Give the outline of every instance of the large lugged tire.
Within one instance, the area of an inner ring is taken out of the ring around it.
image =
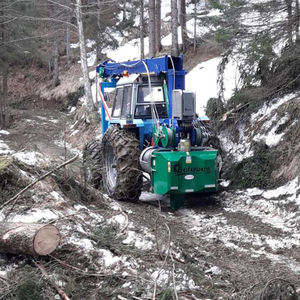
[[[125,130],[120,129],[115,126],[111,126],[105,133],[102,140],[102,177],[104,190],[106,191],[109,196],[117,200],[122,200],[137,201],[141,193],[142,185],[142,172],[139,168],[139,159],[140,155],[139,142],[133,134]]]
[[[101,146],[102,144],[101,140],[91,140],[85,147],[83,151],[83,165],[85,181],[93,185],[94,187],[98,189],[102,188],[102,174],[101,170],[102,164],[102,150]]]

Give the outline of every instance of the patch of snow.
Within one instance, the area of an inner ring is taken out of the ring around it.
[[[251,143],[247,135],[245,135],[245,129],[246,125],[241,125],[238,127],[239,135],[238,143],[233,142],[228,135],[222,132],[219,136],[221,143],[222,148],[229,154],[232,155],[235,162],[239,162],[246,158],[250,157],[253,155],[253,151],[251,148]]]
[[[107,220],[107,223],[110,224],[116,224],[120,226],[120,227],[124,227],[126,223],[126,219],[124,215],[123,214],[119,214],[119,215],[114,216]]]
[[[276,189],[271,190],[267,190],[263,192],[262,196],[267,199],[277,198],[284,195],[289,195],[294,194],[296,199],[297,190],[299,187],[299,178],[296,177],[296,178],[285,185],[282,186]]]
[[[152,273],[151,276],[153,280],[156,280],[158,285],[164,285],[168,284],[169,280],[169,275],[167,271],[163,269],[161,270],[157,270]]]
[[[216,266],[212,266],[212,267],[206,270],[205,273],[205,274],[209,274],[210,273],[214,275],[218,275],[222,274],[222,272],[220,268]]]
[[[13,222],[33,223],[37,223],[42,221],[47,222],[51,221],[58,218],[59,215],[51,210],[52,209],[39,209],[35,208],[30,211],[28,211],[21,215],[17,215],[12,217],[10,217],[10,221]]]
[[[76,112],[76,107],[74,106],[70,108],[69,113],[72,114],[75,110]]]
[[[10,133],[8,131],[4,130],[0,130],[0,135],[9,135]]]
[[[253,139],[255,141],[259,141],[264,140],[267,146],[268,145],[269,147],[273,146],[276,146],[281,140],[284,135],[285,135],[286,131],[284,131],[279,134],[276,133],[277,129],[282,125],[289,119],[288,115],[284,116],[279,122],[276,122],[276,125],[269,130],[266,134],[260,133],[254,136]],[[270,124],[272,124],[277,117],[277,112],[269,121],[265,122],[262,128],[270,128]]]
[[[45,156],[40,153],[36,152],[18,152],[14,154],[13,153],[12,157],[17,160],[21,162],[30,166],[32,166],[44,164],[48,162],[48,161],[45,157]]]
[[[228,187],[230,184],[230,180],[222,180],[220,183],[221,186],[224,187]]]
[[[49,120],[49,121],[55,124],[59,123],[59,120],[57,120],[52,118],[50,119]]]
[[[88,67],[94,66],[96,62],[96,50],[92,50],[94,51],[87,53],[87,63]]]
[[[268,104],[265,103],[262,108],[260,108],[257,112],[252,114],[251,117],[251,122],[258,121],[259,121],[268,116],[272,115],[277,108],[289,101],[295,98],[296,94],[294,93],[290,93],[292,94],[285,95],[285,96],[281,98],[277,98],[272,101]]]
[[[76,237],[71,235],[68,239],[68,244],[72,244],[77,246],[83,249],[88,252],[93,251],[95,250],[94,246],[91,240],[90,240],[86,238],[76,238]]]
[[[80,47],[80,46],[79,42],[75,43],[71,43],[70,45],[70,48],[75,49]]]
[[[102,259],[105,267],[108,267],[116,264],[122,261],[122,258],[117,256],[114,256],[111,252],[111,251],[104,249],[99,249],[97,252],[101,254],[102,254]]]
[[[144,250],[149,250],[153,248],[154,243],[150,240],[149,241],[150,236],[154,241],[154,239],[153,235],[149,234],[146,235],[146,234],[141,235],[132,230],[128,230],[128,234],[126,239],[122,241],[123,244],[128,245],[130,244],[134,246],[139,249]]]
[[[56,200],[59,201],[60,200],[64,200],[64,199],[58,192],[54,191],[53,191],[49,193],[51,194],[50,195]]]
[[[80,132],[79,131],[79,130],[74,130],[70,135],[70,137],[75,135]]]
[[[88,48],[92,48],[95,44],[96,46],[96,41],[94,40],[89,40],[89,38],[86,42],[86,47]]]
[[[5,141],[0,140],[0,155],[5,155],[14,153],[14,151],[10,149],[8,145],[5,143],[3,142]]]
[[[78,123],[78,119],[75,123],[70,126],[71,131]]]
[[[218,66],[221,61],[221,57],[217,57],[206,61],[199,64],[190,71],[186,76],[186,89],[192,91],[196,93],[196,111],[200,116],[205,114],[205,110],[207,102],[210,98],[214,98],[218,97],[219,89],[217,81],[218,77]],[[224,74],[224,84],[225,88],[224,97],[227,101],[233,94],[235,90],[239,85],[239,76],[240,76],[236,61],[231,60],[226,66]]]

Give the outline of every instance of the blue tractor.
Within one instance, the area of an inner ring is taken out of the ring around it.
[[[101,103],[102,139],[94,140],[87,144],[84,150],[84,162],[87,179],[97,188],[101,189],[114,199],[135,201],[139,199],[143,186],[143,180],[146,172],[151,184],[151,191],[157,194],[170,194],[171,208],[176,209],[184,205],[184,197],[186,193],[207,192],[217,192],[221,162],[219,153],[212,141],[217,140],[211,133],[205,120],[197,117],[195,111],[195,97],[193,93],[185,90],[185,76],[187,72],[183,68],[183,58],[165,55],[161,57],[119,63],[107,61],[98,65],[96,69],[99,82],[99,95]],[[106,89],[115,88],[115,92],[111,112],[108,108],[105,95]]]

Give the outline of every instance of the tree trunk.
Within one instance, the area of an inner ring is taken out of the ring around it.
[[[144,35],[145,31],[144,14],[144,0],[140,0],[140,58],[143,59],[144,59]]]
[[[48,38],[47,37],[46,44],[47,53],[48,67],[48,73],[49,77],[51,76],[52,66],[52,58],[49,50],[50,48],[50,44],[51,44]]]
[[[1,108],[0,115],[1,113],[0,120],[0,125],[5,127],[5,114],[7,98],[8,87],[7,83],[8,73],[8,67],[7,63],[9,62],[3,62],[5,63],[1,66],[2,76],[2,89],[0,89],[0,110]],[[6,40],[5,27],[5,22],[2,22],[0,27],[1,31],[1,35],[0,33],[1,38],[0,49],[3,47]],[[7,3],[6,1],[2,1],[1,17],[5,16],[4,15],[4,8]]]
[[[289,44],[292,44],[293,40],[293,23],[292,6],[292,0],[285,0],[286,4],[288,17],[287,22],[287,28],[288,40]]]
[[[161,0],[156,0],[155,7],[155,47],[156,53],[160,52],[162,48],[161,43]]]
[[[53,46],[54,50],[53,63],[54,63],[53,67],[53,87],[54,87],[58,86],[60,82],[59,79],[59,60],[58,43],[58,35],[57,30],[54,29],[54,37]]]
[[[149,57],[154,57],[155,55],[155,0],[149,0]]]
[[[67,67],[69,70],[71,63],[71,57],[70,40],[70,14],[71,13],[67,12],[67,16],[66,33],[66,61]]]
[[[84,85],[85,93],[87,100],[87,107],[89,112],[93,112],[96,108],[93,101],[90,82],[89,79],[89,75],[87,62],[87,58],[85,40],[83,28],[82,16],[81,9],[81,0],[76,0],[76,9],[75,9],[78,28],[79,38],[80,49],[81,65],[83,76]]]
[[[300,13],[299,0],[294,0],[296,1],[295,6],[295,21],[296,25],[295,23],[296,29],[296,42],[299,43],[300,43],[300,36],[299,32],[300,28],[299,29],[300,25]]]
[[[185,50],[186,48],[187,40],[187,36],[186,19],[186,0],[181,0],[180,3],[180,17],[179,15],[180,21],[181,30],[182,42],[182,49]]]
[[[177,4],[177,0],[171,0],[171,10],[172,14],[171,19],[172,24],[171,28],[172,32],[172,45],[171,52],[172,56],[178,56],[179,54],[178,35],[178,15]]]
[[[97,0],[97,27],[96,44],[96,53],[97,61],[98,63],[101,59],[101,5],[100,0]]]
[[[59,231],[56,226],[48,224],[20,223],[0,223],[0,252],[2,253],[23,254],[27,254],[35,256],[43,255],[47,255],[51,253],[56,249],[59,244],[61,237]]]
[[[197,26],[197,3],[195,0],[194,5],[194,36],[193,43],[194,51],[196,50],[197,42],[197,30],[196,32]]]

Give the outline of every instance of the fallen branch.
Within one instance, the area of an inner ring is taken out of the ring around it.
[[[35,261],[33,261],[37,268],[39,268],[39,269],[44,276],[49,282],[56,290],[62,300],[70,300],[70,299],[64,291],[55,284],[47,273],[43,265],[39,264]]]
[[[51,255],[49,255],[50,257],[56,261],[62,266],[66,268],[67,267],[74,270],[75,271],[85,276],[92,277],[105,277],[109,275],[102,273],[90,273],[82,271],[82,269],[76,267],[67,263],[67,262],[61,260]]]
[[[152,299],[154,300],[156,299],[157,281],[160,276],[161,273],[165,266],[167,262],[167,260],[170,254],[171,242],[171,232],[169,226],[164,221],[164,224],[168,232],[168,246],[166,255],[162,265],[158,273],[156,278],[155,279],[154,286],[153,295]]]
[[[46,173],[28,185],[18,193],[10,199],[0,206],[0,210],[1,210],[6,206],[12,202],[14,201],[13,205],[11,209],[4,219],[6,219],[9,214],[14,207],[20,195],[21,195],[32,187],[38,182],[44,179],[50,175],[54,172],[67,165],[71,163],[77,159],[79,155],[80,154],[76,154],[74,157],[67,161],[61,164],[52,170]]]

